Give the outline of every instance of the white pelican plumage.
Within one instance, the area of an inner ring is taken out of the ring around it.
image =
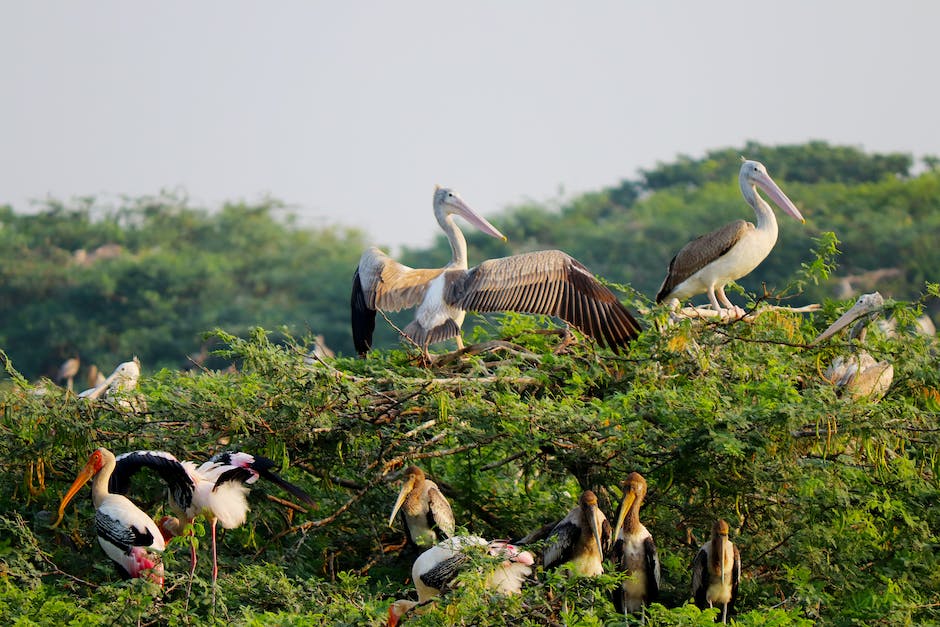
[[[487,574],[485,583],[488,588],[507,595],[520,593],[524,579],[531,573],[534,562],[532,554],[504,541],[496,540],[489,542],[479,536],[454,536],[423,552],[415,561],[412,568],[412,576],[418,597],[417,601],[404,599],[393,602],[389,608],[388,627],[394,627],[404,614],[416,606],[430,601],[447,591],[456,577],[470,562],[472,556],[467,553],[476,550],[485,551],[491,556],[505,558],[496,568]]]
[[[739,551],[728,538],[729,527],[727,522],[720,519],[714,523],[711,540],[703,545],[698,552],[693,562],[692,593],[696,606],[703,609],[721,605],[722,611],[716,618],[716,623],[720,617],[722,623],[727,623],[727,618],[734,609],[741,573],[741,564]]]
[[[488,260],[468,270],[466,241],[453,216],[462,217],[488,235],[505,240],[505,236],[475,212],[453,190],[437,187],[434,194],[434,213],[451,246],[453,258],[445,267],[434,269],[414,269],[397,262],[374,246],[364,252],[354,277],[351,301],[351,320],[355,349],[362,356],[370,349],[377,310],[392,311],[416,307],[415,319],[404,329],[404,334],[427,353],[428,345],[455,337],[459,348],[464,347],[459,332],[467,311],[487,312],[506,311],[551,315],[562,319],[604,344],[616,349],[625,346],[639,334],[639,324],[610,290],[602,285],[580,262],[559,250],[539,251]]]
[[[603,573],[603,560],[604,552],[610,541],[611,529],[606,517],[597,505],[597,497],[593,491],[587,489],[581,495],[577,506],[570,510],[567,516],[555,525],[548,537],[548,544],[543,553],[543,562],[545,569],[565,566],[571,573],[581,576],[596,576]]]
[[[724,292],[725,285],[750,273],[765,259],[775,245],[778,234],[778,225],[772,208],[756,191],[759,186],[782,209],[800,222],[806,223],[798,209],[770,177],[764,165],[756,161],[744,160],[739,175],[740,188],[745,199],[755,212],[758,225],[742,220],[737,220],[688,243],[671,260],[668,272],[656,297],[656,303],[673,303],[683,301],[697,294],[706,293],[714,310],[723,317],[741,317],[745,312],[730,302]]]
[[[445,539],[454,535],[455,527],[454,517],[450,504],[433,481],[427,479],[424,472],[416,466],[411,466],[404,470],[403,484],[392,510],[388,523],[390,527],[401,509],[401,518],[409,541],[421,548],[427,548]]]
[[[825,380],[853,399],[865,398],[876,401],[882,398],[888,390],[893,380],[893,365],[885,360],[877,361],[865,350],[857,346],[851,354],[837,356],[823,374]],[[831,337],[852,323],[857,322],[848,335],[850,340],[857,340],[860,346],[865,338],[869,324],[884,310],[884,300],[878,291],[860,296],[855,304],[812,341],[810,345],[815,345]]]
[[[623,498],[617,512],[612,536],[614,540],[611,557],[619,571],[628,573],[632,576],[622,584],[613,594],[614,607],[621,613],[641,611],[644,605],[648,605],[657,599],[661,582],[660,563],[654,541],[651,534],[639,520],[639,510],[647,493],[647,483],[639,473],[631,472],[623,484]]]
[[[146,577],[162,586],[164,578],[164,572],[161,555],[165,548],[164,538],[154,520],[123,495],[109,493],[108,488],[109,481],[115,468],[115,457],[108,449],[101,447],[93,453],[61,501],[58,510],[58,518],[53,527],[58,526],[62,520],[66,506],[90,478],[95,477],[92,486],[92,498],[96,511],[95,517],[98,542],[106,554],[117,566],[122,576],[131,578]]]

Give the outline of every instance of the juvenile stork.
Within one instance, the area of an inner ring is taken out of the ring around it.
[[[596,576],[603,573],[603,559],[605,547],[610,543],[611,529],[606,517],[597,505],[597,497],[593,491],[587,490],[581,494],[578,505],[569,511],[566,517],[555,525],[548,537],[549,543],[543,552],[543,564],[545,568],[565,567],[573,574],[580,576]]]
[[[815,345],[833,336],[853,322],[856,324],[849,333],[849,341],[856,340],[857,344],[851,354],[837,356],[823,374],[825,380],[853,399],[866,398],[873,401],[880,400],[888,390],[893,380],[893,365],[885,360],[877,361],[865,350],[860,347],[864,341],[869,324],[884,310],[884,300],[878,291],[860,296],[855,304],[812,341],[810,345]]]
[[[700,609],[711,608],[719,604],[723,610],[716,618],[716,622],[727,623],[727,619],[734,609],[741,573],[741,565],[739,551],[728,538],[729,526],[725,520],[719,519],[713,525],[711,540],[703,545],[698,552],[693,562],[692,593],[696,606]]]
[[[451,506],[434,482],[426,478],[425,473],[416,466],[411,466],[404,470],[403,484],[392,510],[388,523],[390,527],[400,510],[402,514],[401,518],[408,540],[415,545],[423,549],[430,547],[445,539],[454,535],[455,523]]]
[[[698,294],[706,293],[715,312],[722,317],[742,317],[745,312],[731,303],[723,291],[725,285],[750,273],[765,259],[775,245],[778,234],[778,225],[772,208],[757,192],[757,187],[764,191],[778,207],[801,222],[805,221],[798,209],[770,177],[764,165],[756,161],[745,160],[740,168],[739,179],[740,187],[745,199],[754,210],[757,218],[757,225],[743,220],[737,220],[689,242],[671,259],[668,272],[656,297],[656,303],[666,302],[674,305]]]
[[[485,585],[489,588],[505,595],[520,594],[523,581],[532,571],[534,560],[532,554],[504,541],[496,540],[489,542],[479,536],[454,536],[423,552],[413,564],[412,576],[418,597],[417,601],[405,599],[395,601],[389,606],[388,627],[394,627],[404,614],[420,604],[426,603],[447,591],[458,574],[470,564],[472,551],[477,550],[504,559],[486,576]]]
[[[92,486],[92,499],[96,510],[95,519],[98,542],[106,554],[116,565],[121,575],[127,578],[145,577],[162,586],[164,579],[162,554],[165,549],[164,539],[156,523],[123,495],[109,493],[108,484],[115,467],[115,456],[107,449],[102,447],[93,452],[91,456],[61,501],[58,510],[58,518],[52,527],[57,527],[61,522],[67,505],[90,478],[95,477]]]
[[[162,529],[169,535],[178,535],[198,516],[203,515],[210,523],[213,561],[212,580],[214,584],[218,574],[216,536],[216,523],[227,529],[238,527],[245,523],[249,509],[247,500],[248,486],[261,477],[276,484],[291,494],[309,504],[316,504],[306,492],[283,479],[273,471],[275,464],[271,459],[242,452],[225,452],[217,454],[199,466],[189,461],[180,461],[168,452],[139,450],[118,456],[110,485],[112,492],[127,494],[132,476],[144,466],[155,471],[168,486],[170,507],[179,518],[166,518],[161,521]],[[195,569],[196,561],[195,544],[191,547],[192,573]]]
[[[647,482],[638,472],[631,472],[623,483],[623,498],[618,509],[613,534],[612,560],[616,565],[618,570],[629,574],[630,578],[623,582],[622,586],[613,593],[613,603],[618,612],[622,613],[641,611],[644,605],[648,605],[657,599],[661,580],[660,571],[660,563],[654,541],[650,533],[639,520],[639,511],[647,492]]]
[[[56,376],[56,382],[60,383],[65,380],[66,384],[67,390],[72,391],[73,389],[73,381],[79,370],[80,366],[80,359],[77,355],[69,358],[61,364]]]
[[[452,260],[443,268],[415,269],[399,263],[374,246],[364,252],[354,276],[351,300],[351,321],[355,349],[362,356],[371,348],[377,310],[394,311],[417,307],[414,320],[403,330],[404,335],[420,347],[426,360],[428,345],[456,337],[458,348],[463,348],[460,329],[467,311],[487,312],[508,311],[556,316],[575,326],[602,344],[618,350],[637,337],[641,329],[630,311],[577,260],[558,250],[538,251],[489,260],[468,270],[466,241],[454,218],[460,216],[490,236],[505,240],[504,235],[474,211],[453,190],[437,187],[434,194],[434,214],[452,249]]]

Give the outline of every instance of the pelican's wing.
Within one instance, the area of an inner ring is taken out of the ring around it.
[[[854,399],[867,398],[874,401],[880,400],[887,392],[893,380],[893,366],[887,361],[877,362],[866,351],[860,355],[858,371],[852,379],[846,383],[845,390]],[[867,356],[869,361],[862,359]]]
[[[546,250],[488,260],[467,271],[451,270],[444,298],[445,302],[465,310],[481,312],[510,311],[556,316],[578,328],[599,342],[615,349],[626,345],[638,336],[641,328],[635,318],[610,290],[599,282],[584,265],[562,251]]]
[[[397,311],[417,306],[424,298],[428,284],[444,270],[442,269],[414,269],[397,262],[380,250],[374,247],[369,249],[363,254],[353,279],[351,299],[351,322],[355,348],[362,355],[371,348],[377,310],[390,311]]]
[[[195,486],[193,480],[182,463],[169,452],[140,450],[117,455],[115,468],[109,480],[109,493],[126,495],[129,490],[131,477],[142,468],[146,467],[156,472],[167,485],[174,500],[183,510],[188,509],[192,502]]]
[[[581,530],[576,524],[565,519],[555,527],[548,539],[551,543],[545,549],[543,553],[543,564],[546,569],[562,565],[571,559],[576,544],[580,536]]]
[[[734,246],[745,234],[754,229],[754,225],[744,220],[736,220],[716,230],[695,239],[685,245],[673,258],[670,263],[667,275],[656,297],[657,302],[663,302],[677,286],[710,263],[721,256]]]
[[[709,584],[708,556],[704,546],[697,553],[692,566],[692,595],[696,606],[700,609],[704,609],[708,607],[708,602],[706,596],[707,589]]]
[[[428,490],[429,506],[428,521],[430,529],[436,529],[439,541],[454,536],[455,526],[455,521],[451,506],[447,500],[437,487],[433,486]]]

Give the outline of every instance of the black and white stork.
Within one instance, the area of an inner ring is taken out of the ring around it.
[[[401,518],[408,540],[415,545],[425,549],[455,534],[455,520],[450,504],[439,489],[436,483],[428,479],[423,471],[415,465],[405,469],[403,484],[390,515],[388,523],[390,527],[399,511],[401,511]]]
[[[67,505],[90,478],[95,477],[92,486],[92,499],[96,510],[95,519],[98,542],[110,559],[116,564],[121,575],[128,578],[146,577],[162,586],[164,578],[164,570],[161,555],[165,548],[165,541],[155,521],[123,495],[109,493],[108,484],[115,467],[115,457],[108,449],[101,447],[93,453],[61,501],[58,510],[58,516],[53,528],[61,523]]]

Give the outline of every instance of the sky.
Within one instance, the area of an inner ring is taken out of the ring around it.
[[[246,1],[0,0],[0,201],[20,212],[35,211],[44,200],[94,195],[105,201],[171,190],[188,195],[191,205],[216,209],[226,202],[282,200],[305,226],[341,225],[363,229],[369,242],[388,248],[428,246],[437,232],[430,204],[435,183],[454,188],[476,211],[488,216],[529,201],[553,204],[580,193],[602,189],[683,154],[698,158],[711,149],[742,146],[748,139],[774,145],[819,140],[880,152],[940,155],[940,1],[792,0],[785,2],[604,0],[580,2],[549,0]]]

